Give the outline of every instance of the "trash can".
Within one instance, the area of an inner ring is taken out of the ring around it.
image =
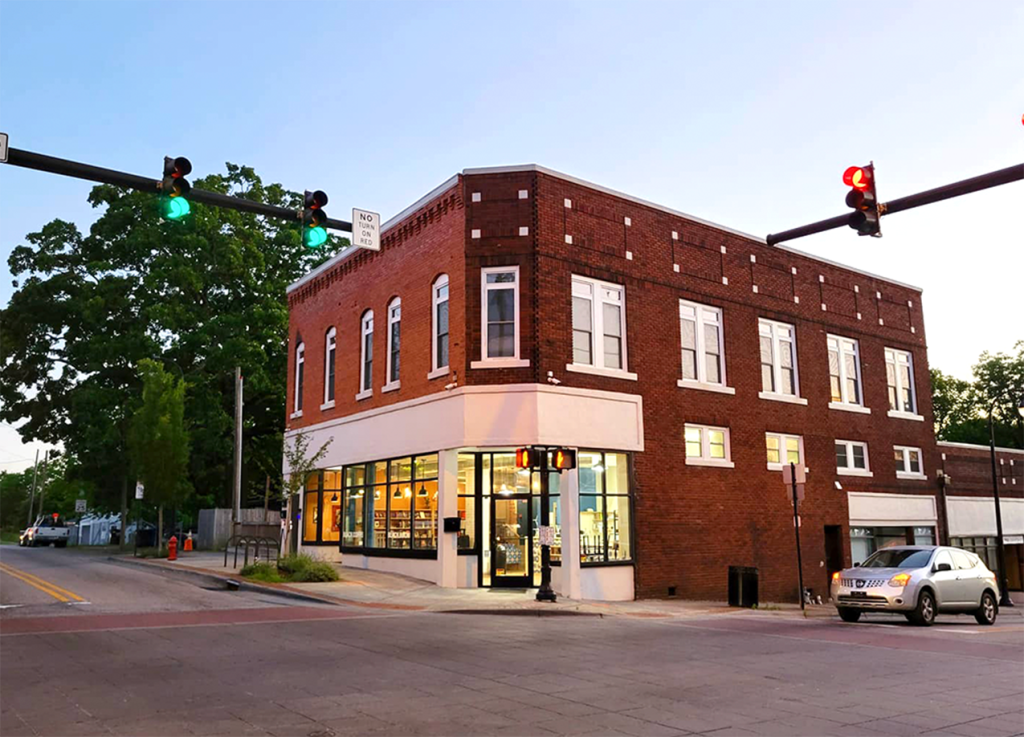
[[[728,602],[730,606],[751,608],[758,605],[758,571],[757,567],[735,566],[730,566],[728,570]]]

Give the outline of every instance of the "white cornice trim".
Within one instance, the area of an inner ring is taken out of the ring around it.
[[[941,446],[976,450],[989,451],[990,447],[986,445],[971,444],[958,442],[946,441],[937,441],[937,445]],[[1019,449],[996,446],[996,451],[1000,452],[1024,455],[1024,450]]]

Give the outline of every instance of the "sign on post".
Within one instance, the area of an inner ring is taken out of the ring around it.
[[[352,213],[352,245],[356,247],[370,250],[379,251],[381,230],[380,214],[353,208]]]
[[[75,513],[85,513],[87,510],[87,500],[83,499],[75,499]]]
[[[135,499],[139,500],[143,499],[144,493],[144,486],[142,482],[137,482],[135,492]]]
[[[7,133],[0,133],[0,163],[7,163],[8,158],[9,138]]]
[[[796,494],[798,503],[804,501],[805,495],[805,490],[806,470],[803,465],[795,466],[796,472]],[[789,465],[785,465],[782,469],[784,488],[788,499],[792,500],[793,492],[793,466]]]

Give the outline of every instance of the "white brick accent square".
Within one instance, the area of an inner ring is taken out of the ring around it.
[[[862,316],[861,313],[858,312],[856,316],[858,320],[862,320]]]
[[[757,259],[756,260],[756,255],[752,254],[750,256],[750,262],[752,263],[756,263]]]
[[[519,229],[519,235],[522,236],[528,236],[529,234],[529,227],[525,226],[521,226]]]
[[[729,285],[728,278],[724,276],[723,275],[722,280],[723,285]]]
[[[794,300],[795,304],[799,304],[800,303],[800,299],[798,295],[794,295]]]
[[[565,200],[564,198],[564,207],[570,209],[572,208],[572,203],[571,199],[566,198]]]
[[[680,265],[678,264],[673,264],[673,268],[674,272],[679,273],[680,271]]]
[[[797,268],[795,267],[791,267],[791,273],[792,275],[796,275],[797,273]]]
[[[884,320],[883,318],[879,318],[879,325],[884,325]]]
[[[877,291],[876,294],[876,299],[880,300],[882,296],[880,291]]]
[[[679,238],[678,232],[676,231],[672,231],[672,239],[674,240],[678,240]]]
[[[827,306],[825,303],[821,303],[821,310],[823,311],[827,311]]]
[[[819,275],[819,281],[820,283],[824,283],[825,279],[824,275]]]
[[[624,223],[626,227],[631,226],[631,218],[629,217],[624,217]]]
[[[633,253],[630,251],[626,251],[626,259],[629,260],[633,260]]]
[[[857,285],[855,285],[854,288],[855,293],[859,293],[859,286]]]
[[[529,195],[529,194],[528,190],[520,190],[519,189],[518,194],[519,199],[528,199]]]
[[[913,302],[910,300],[907,301],[908,308],[913,308]]]
[[[474,202],[480,202],[481,200],[481,193],[479,192],[473,192],[471,196],[471,201]]]
[[[916,328],[913,326],[912,325],[910,329],[912,334],[916,334]]]
[[[720,250],[722,254],[726,254],[727,252],[727,247],[723,245],[724,246],[721,246]]]
[[[757,286],[756,284],[752,286],[753,293],[758,293],[759,291],[758,284]]]
[[[481,236],[481,231],[478,229],[475,229],[471,230],[471,238],[474,239],[479,239]]]
[[[565,235],[565,241],[568,245],[573,243],[573,236],[571,235]]]

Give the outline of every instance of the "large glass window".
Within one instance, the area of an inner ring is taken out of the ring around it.
[[[686,463],[690,465],[714,465],[732,468],[730,450],[729,429],[725,428],[687,424],[684,431]]]
[[[868,460],[867,443],[858,441],[835,440],[835,446],[837,473],[849,475],[870,475],[870,470]]]
[[[762,318],[759,323],[760,356],[763,393],[799,396],[795,339],[795,328],[791,325]]]
[[[361,358],[360,393],[372,393],[373,342],[374,320],[372,311],[366,311],[363,316],[361,322]]]
[[[449,363],[449,280],[447,275],[441,275],[435,280],[432,290],[432,310],[433,320],[432,343],[432,371],[438,371],[448,367]]]
[[[799,465],[803,462],[803,444],[801,436],[773,433],[766,433],[766,446],[768,469],[773,470],[780,470],[782,465],[793,463]]]
[[[624,454],[581,450],[578,455],[581,563],[600,563],[626,561],[631,560],[632,554],[630,491],[628,456]]]
[[[334,401],[335,397],[335,371],[336,349],[336,329],[332,326],[326,334],[325,345],[325,366],[324,403],[326,404]]]
[[[341,479],[342,474],[340,468],[323,470],[321,498],[321,507],[322,511],[320,523],[320,541],[337,543],[340,539],[341,529],[342,503],[341,492],[342,488]]]
[[[894,446],[894,455],[896,470],[897,478],[920,479],[926,478],[921,459],[921,450],[917,448],[901,446]]]
[[[573,364],[615,371],[626,371],[624,287],[579,276],[572,276]]]
[[[724,385],[725,381],[725,369],[722,330],[722,309],[681,300],[679,301],[682,356],[682,381]]]
[[[863,402],[861,388],[858,341],[840,336],[829,335],[827,339],[829,364],[831,402],[862,406]]]
[[[511,358],[516,360],[519,356],[519,299],[518,266],[482,269],[481,276],[482,302],[482,360]]]
[[[916,397],[913,379],[913,361],[911,353],[897,349],[885,348],[885,358],[890,410],[896,412],[915,414],[917,410],[916,405]]]
[[[320,472],[313,472],[307,476],[302,509],[302,521],[303,543],[316,543],[320,517]]]
[[[460,519],[460,529],[458,537],[458,550],[471,550],[476,548],[476,516],[477,508],[476,454],[458,454],[457,482],[458,486],[458,515]]]
[[[302,411],[303,407],[304,375],[304,343],[299,342],[295,354],[295,385],[294,410],[297,414]]]

